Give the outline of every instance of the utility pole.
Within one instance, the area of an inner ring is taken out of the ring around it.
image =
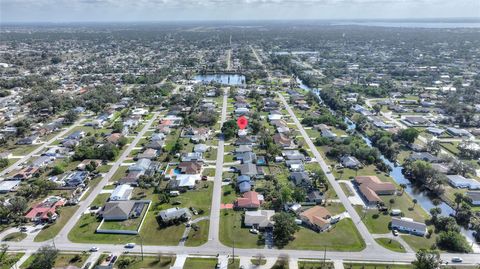
[[[324,255],[322,268],[324,268],[326,260],[326,246],[324,249]]]
[[[143,244],[143,238],[140,234],[139,236],[141,241],[141,254],[142,262],[144,259]]]

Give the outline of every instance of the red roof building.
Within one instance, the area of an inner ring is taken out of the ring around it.
[[[38,221],[51,221],[56,219],[58,215],[56,212],[57,208],[62,206],[66,203],[64,199],[59,197],[49,197],[42,202],[34,206],[25,216],[28,219],[35,222]]]
[[[257,192],[253,191],[248,191],[250,192],[245,192],[242,197],[237,199],[235,203],[235,207],[238,208],[252,209],[256,209],[260,207],[260,201],[258,197],[259,195]]]

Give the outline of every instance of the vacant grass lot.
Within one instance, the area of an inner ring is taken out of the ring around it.
[[[49,240],[55,237],[65,225],[67,222],[73,215],[79,207],[80,206],[64,206],[66,207],[61,207],[59,210],[59,216],[55,223],[45,226],[37,235],[34,239],[35,242],[42,242],[48,240]]]
[[[203,220],[196,223],[197,227],[198,225],[198,230],[196,231],[193,229],[190,230],[187,241],[185,242],[185,246],[193,246],[191,247],[199,246],[207,242],[208,237],[209,227],[209,221],[207,220]]]
[[[65,267],[69,265],[78,266],[76,267],[81,267],[83,264],[88,258],[90,254],[85,254],[80,253],[76,254],[58,254],[57,258],[55,262],[54,267]],[[35,258],[35,255],[32,255],[19,267],[27,269],[32,263]],[[78,255],[79,259],[76,259],[76,255]]]
[[[190,257],[186,259],[183,269],[214,269],[217,263],[217,259],[209,258],[190,258]]]
[[[430,249],[432,245],[434,245],[436,241],[436,237],[434,233],[430,238],[411,235],[401,234],[403,235],[400,235],[405,242],[416,251],[420,250],[421,249]]]
[[[378,238],[374,240],[382,246],[390,250],[397,252],[405,253],[406,251],[404,247],[397,241],[389,238]]]
[[[319,261],[299,261],[298,264],[299,268],[306,269],[326,269],[333,268],[333,263],[332,263],[328,261],[324,262],[323,260]]]
[[[222,196],[221,203],[228,204],[228,203],[232,203],[235,201],[237,197],[235,189],[232,185],[224,185],[226,186],[222,186]]]
[[[231,210],[223,209],[220,214],[220,240],[224,245],[229,246],[233,246],[233,242],[235,241],[235,247],[240,248],[264,248],[264,241],[259,241],[258,235],[253,234],[249,232],[249,228],[243,227],[243,212]]]
[[[354,224],[351,219],[343,219],[332,227],[332,229],[326,232],[318,233],[306,228],[302,227],[300,229],[295,235],[295,239],[288,244],[285,248],[288,249],[313,250],[323,250],[325,249],[335,251],[359,251],[365,248],[365,244]]]
[[[118,258],[117,265],[122,260],[127,260],[131,263],[126,269],[169,269],[174,264],[175,260],[175,256],[155,256],[157,257],[149,256],[145,256],[143,260],[140,256],[127,255],[123,255]]]

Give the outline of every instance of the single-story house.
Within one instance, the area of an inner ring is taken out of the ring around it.
[[[202,167],[202,163],[194,161],[188,161],[184,162],[180,162],[180,163],[178,166],[182,174],[197,174],[201,173]]]
[[[151,148],[147,148],[144,152],[138,154],[137,157],[139,159],[149,159],[151,160],[157,157],[158,155],[158,151],[155,149]]]
[[[244,221],[244,225],[247,227],[252,227],[258,229],[272,228],[274,223],[273,224],[272,218],[274,214],[275,216],[275,211],[273,210],[259,210],[255,211],[246,211],[245,214]]]
[[[245,192],[241,198],[237,198],[235,202],[235,208],[242,209],[256,209],[260,207],[261,201],[260,196],[263,200],[263,198],[261,195],[254,191],[247,191],[249,192]]]
[[[355,168],[363,166],[362,165],[358,159],[352,156],[344,156],[340,158],[340,161],[343,167],[351,168]]]
[[[296,185],[307,184],[311,184],[311,180],[310,177],[308,173],[304,171],[300,172],[291,172],[289,178],[296,183],[294,184]]]
[[[480,191],[468,191],[466,194],[471,200],[472,205],[476,205],[476,206],[480,205]]]
[[[140,159],[133,165],[129,166],[128,171],[146,171],[149,167],[151,163],[151,160],[149,159]]]
[[[421,160],[432,163],[437,162],[441,161],[440,160],[439,158],[427,152],[414,152],[410,155],[409,159],[414,161],[419,160]]]
[[[167,224],[174,221],[189,221],[192,217],[192,215],[189,209],[185,208],[180,208],[176,207],[174,208],[170,208],[159,212],[158,217],[162,222]]]
[[[41,202],[31,208],[25,216],[25,218],[30,220],[34,222],[41,221],[54,221],[59,216],[56,212],[57,208],[62,206],[66,203],[64,199],[60,197],[53,196],[47,198]]]
[[[424,236],[427,232],[427,227],[425,223],[417,222],[412,219],[408,218],[404,218],[392,217],[391,227],[392,229],[396,229],[403,232],[408,232],[408,233],[420,236]]]
[[[132,192],[134,188],[127,184],[117,185],[116,187],[111,194],[109,199],[112,201],[129,200]]]
[[[141,214],[145,206],[149,205],[151,201],[147,200],[128,200],[126,201],[110,201],[105,204],[100,213],[104,220],[126,220],[132,218],[138,218]]]
[[[394,184],[389,182],[382,182],[378,177],[374,176],[356,176],[354,181],[357,185],[360,192],[365,199],[367,203],[371,205],[376,204],[382,202],[382,201],[379,195],[391,195],[396,192],[396,188]]]
[[[319,206],[315,206],[299,214],[300,218],[304,224],[313,230],[319,232],[325,231],[331,227],[331,224],[330,220],[332,215],[331,214],[325,207]]]
[[[13,191],[15,191],[18,187],[21,181],[19,180],[3,180],[5,181],[0,181],[0,193],[7,193]]]
[[[63,183],[64,181],[65,186],[74,187],[76,187],[84,183],[87,178],[89,173],[86,171],[75,171],[69,173],[62,178]]]
[[[320,204],[321,204],[324,198],[323,192],[322,194],[319,190],[312,190],[307,193],[306,201],[311,203]]]
[[[480,189],[480,182],[476,181],[475,179],[467,178],[466,178],[461,175],[448,175],[446,176],[450,185],[456,188],[478,189]]]

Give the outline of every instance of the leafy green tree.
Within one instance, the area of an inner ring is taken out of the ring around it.
[[[414,269],[435,269],[440,268],[441,263],[440,256],[439,252],[435,250],[431,250],[421,249],[416,254],[416,260],[412,262]]]
[[[294,235],[299,229],[298,225],[295,222],[295,218],[291,215],[285,212],[281,212],[276,214],[272,218],[274,222],[273,234],[273,238],[276,245],[281,248],[288,244],[292,240]]]
[[[49,174],[53,176],[56,175],[63,174],[64,172],[64,171],[63,167],[59,165],[55,165],[52,169],[51,173]]]
[[[436,242],[439,248],[450,251],[458,252],[467,253],[472,251],[472,249],[469,243],[468,243],[463,235],[456,231],[444,231],[439,234]]]
[[[115,121],[112,127],[112,133],[121,133],[123,129],[124,126],[122,121],[116,120],[118,121]]]
[[[236,134],[238,130],[238,128],[237,124],[235,120],[231,119],[231,120],[226,121],[223,125],[221,129],[223,135],[225,140],[228,140],[234,137]]]
[[[8,166],[9,162],[8,159],[4,158],[0,158],[0,169],[2,169]]]
[[[413,143],[418,136],[419,135],[419,131],[417,129],[413,128],[406,128],[408,129],[404,129],[399,132],[398,135],[399,138],[407,143]]]
[[[31,264],[28,268],[29,269],[49,269],[53,268],[56,259],[58,255],[58,250],[55,248],[51,246],[41,246],[34,255],[34,258]]]

